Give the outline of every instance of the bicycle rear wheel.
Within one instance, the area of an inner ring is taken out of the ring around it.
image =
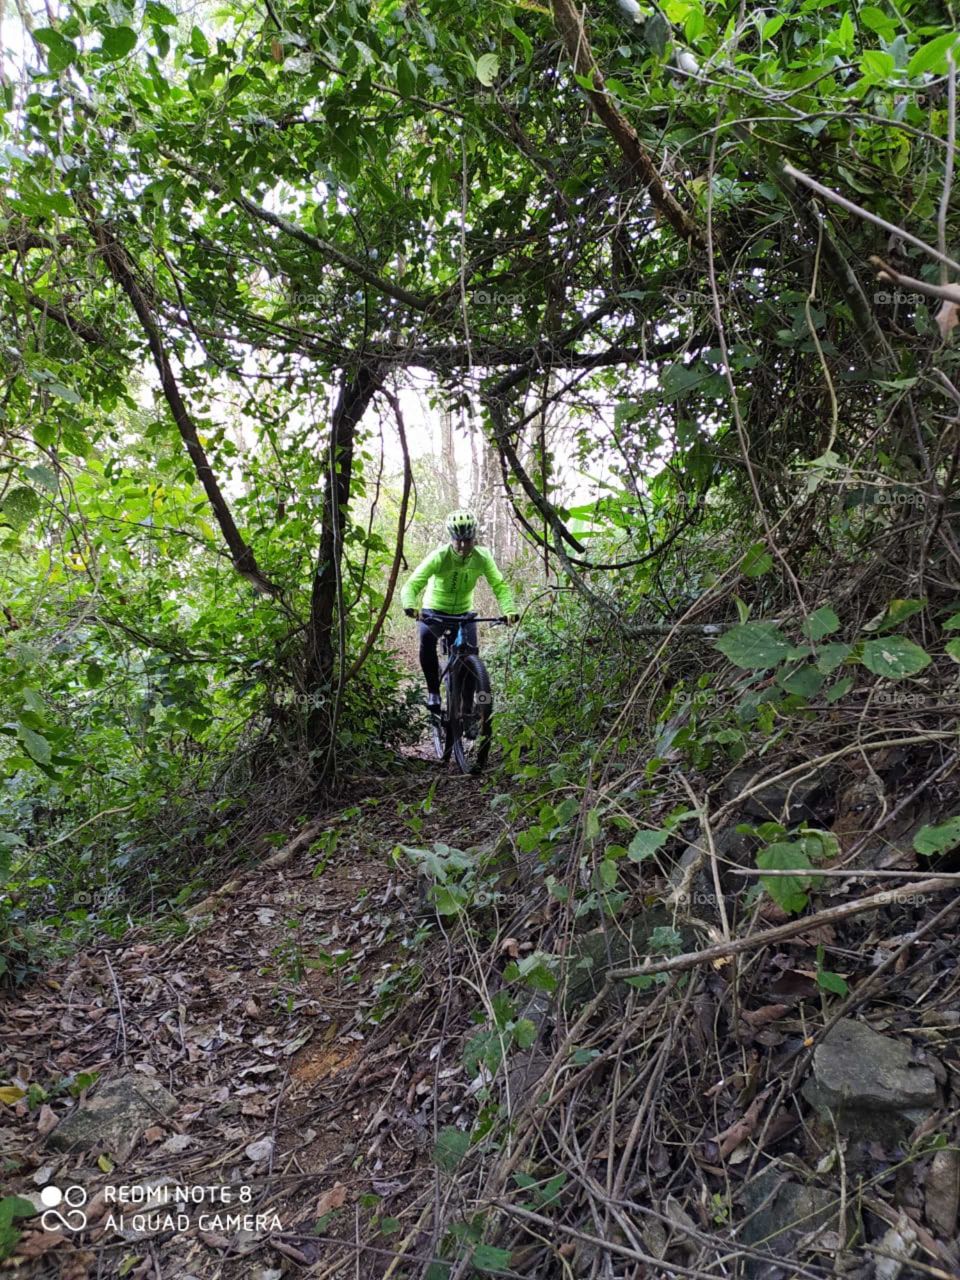
[[[466,774],[479,772],[486,763],[491,745],[493,701],[489,676],[481,660],[476,655],[465,655],[453,674],[452,703],[450,721],[453,754],[459,768]]]

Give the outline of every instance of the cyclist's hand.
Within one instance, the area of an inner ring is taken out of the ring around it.
[[[407,617],[417,620],[420,620],[420,610],[415,608],[405,608],[404,611]]]
[[[500,619],[501,623],[508,625],[515,625],[519,623],[520,619],[520,615],[516,612],[511,614],[502,616]]]

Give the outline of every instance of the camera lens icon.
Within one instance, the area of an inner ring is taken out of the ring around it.
[[[41,1217],[41,1224],[44,1230],[56,1231],[62,1228],[72,1232],[82,1231],[87,1226],[87,1216],[80,1207],[87,1202],[87,1191],[79,1185],[71,1185],[62,1190],[55,1185],[51,1184],[42,1189],[40,1196],[41,1203],[46,1207]],[[65,1213],[59,1212],[61,1204],[67,1207]]]

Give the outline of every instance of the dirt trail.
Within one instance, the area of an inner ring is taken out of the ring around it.
[[[3,1106],[0,1134],[7,1157],[4,1193],[37,1196],[44,1184],[81,1186],[87,1195],[85,1231],[43,1230],[37,1217],[20,1222],[23,1236],[5,1265],[18,1275],[83,1280],[88,1276],[278,1278],[281,1267],[329,1277],[385,1275],[396,1246],[391,1219],[432,1148],[433,1136],[422,1094],[432,1092],[437,1066],[400,1027],[400,1014],[417,1024],[429,995],[430,950],[419,911],[417,878],[409,861],[389,858],[395,845],[442,841],[462,848],[479,842],[497,829],[478,782],[412,759],[403,776],[376,780],[376,791],[318,821],[312,838],[237,879],[228,893],[209,901],[211,913],[172,936],[139,928],[119,942],[88,947],[1,1002],[3,1081],[42,1087],[47,1096]],[[108,1138],[86,1151],[54,1151],[49,1137],[77,1105],[63,1084],[76,1073],[100,1073],[97,1088],[118,1077],[156,1081],[173,1095],[175,1110],[134,1128],[126,1145]],[[108,1189],[163,1181],[185,1188],[231,1187],[232,1196],[207,1191],[196,1204],[107,1204]],[[374,1214],[384,1222],[381,1254],[367,1246],[360,1261],[349,1243]],[[262,1215],[262,1222],[229,1222],[228,1215]]]

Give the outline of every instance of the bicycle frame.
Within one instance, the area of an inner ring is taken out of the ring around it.
[[[474,613],[451,615],[426,610],[421,616],[422,623],[440,626],[444,664],[439,679],[448,692],[445,704],[434,717],[433,727],[434,745],[438,758],[446,762],[453,756],[463,773],[478,772],[485,762],[490,743],[490,721],[493,699],[487,674],[479,657],[478,646],[467,644],[464,634],[465,625],[480,622],[501,624],[504,620],[499,617],[480,617]],[[460,695],[469,679],[469,703],[478,716],[465,719]],[[476,758],[472,752],[474,742],[477,746]]]

